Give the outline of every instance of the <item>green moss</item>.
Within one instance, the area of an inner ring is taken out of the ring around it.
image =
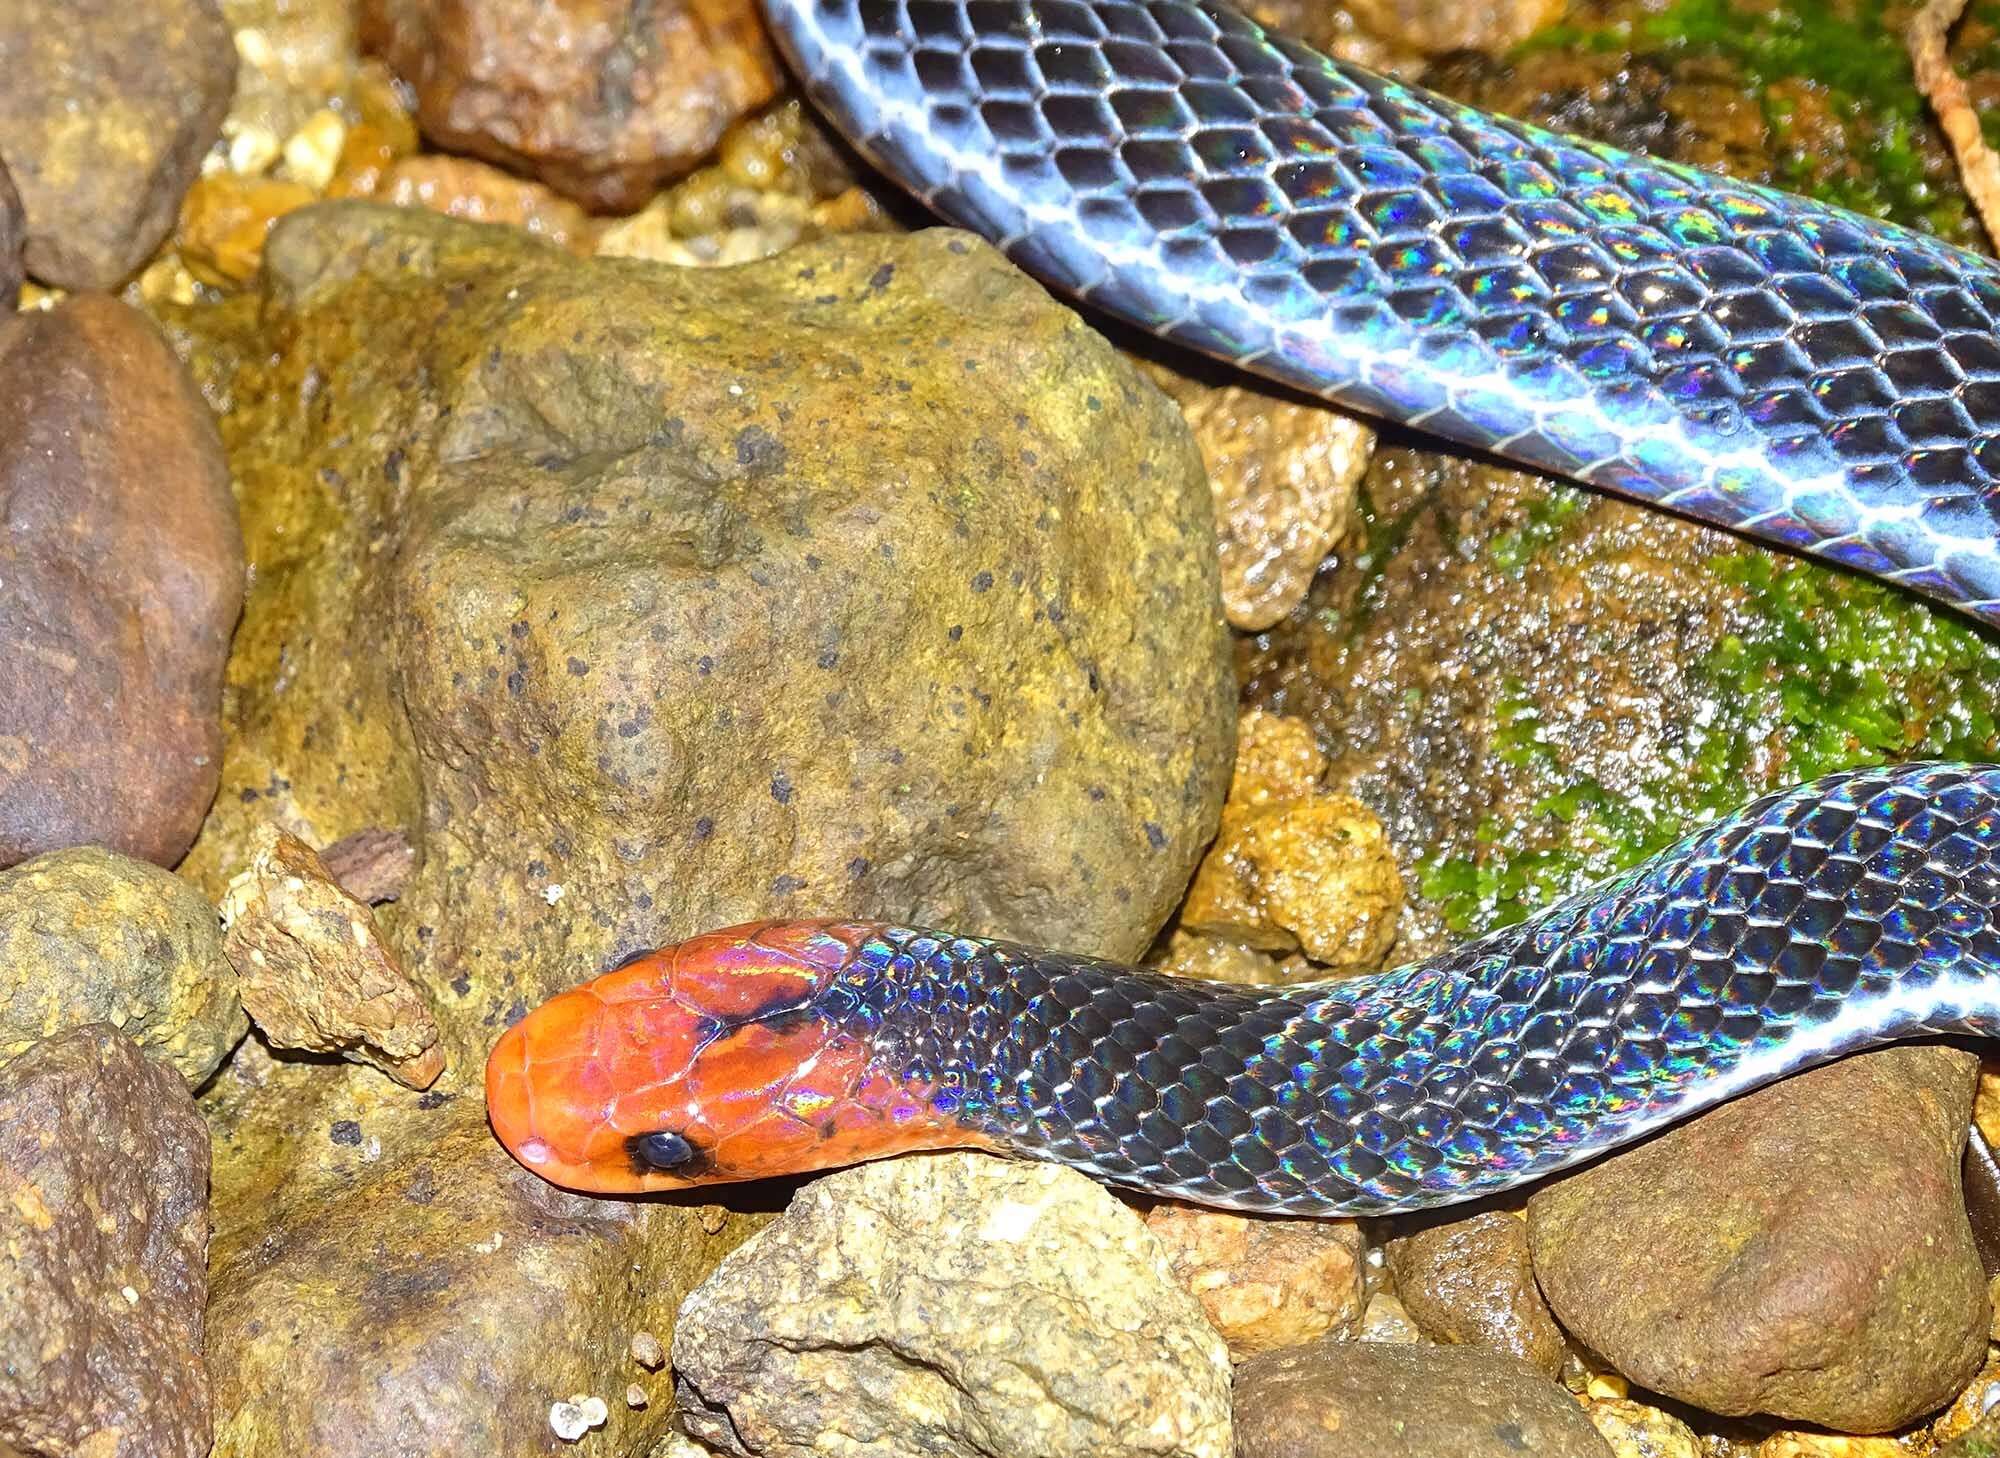
[[[1419,888],[1455,931],[1474,932],[1515,921],[1596,877],[1624,869],[1764,790],[1858,765],[1930,758],[1991,759],[2000,751],[2000,635],[1868,579],[1748,547],[1711,563],[1718,577],[1743,593],[1753,627],[1727,637],[1707,658],[1688,667],[1695,688],[1713,712],[1689,733],[1666,770],[1621,795],[1568,769],[1521,684],[1506,683],[1496,703],[1493,753],[1548,788],[1521,825],[1482,825],[1476,853],[1435,858],[1419,868]]]
[[[1485,554],[1501,571],[1517,577],[1535,557],[1562,538],[1567,525],[1588,505],[1588,495],[1579,489],[1550,490],[1528,502],[1526,522],[1518,528],[1495,536],[1485,547]]]
[[[1724,60],[1740,71],[1771,132],[1774,178],[1784,186],[1859,212],[1930,229],[1961,242],[1976,241],[1975,226],[1961,189],[1938,186],[1924,149],[1933,127],[1902,43],[1900,16],[1882,0],[1854,0],[1842,5],[1799,0],[1788,9],[1752,10],[1731,0],[1677,0],[1656,14],[1621,14],[1598,26],[1565,25],[1547,28],[1525,42],[1516,54],[1556,51],[1614,52],[1677,51]],[[1779,83],[1808,82],[1865,147],[1863,155],[1831,160],[1819,154],[1824,140],[1804,131]],[[1967,70],[2000,63],[2000,55],[1973,54],[1960,59]],[[1974,22],[2000,17],[2000,4],[1973,5]],[[1988,136],[2000,143],[2000,117],[1987,117]]]

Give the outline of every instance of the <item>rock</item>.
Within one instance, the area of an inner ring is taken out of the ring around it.
[[[823,1453],[822,1435],[838,1431],[854,1451],[1052,1458],[1230,1454],[1229,1358],[1192,1297],[1173,1282],[1161,1245],[1108,1192],[1074,1171],[965,1153],[867,1164],[817,1180],[798,1194],[785,1216],[738,1249],[683,1306],[672,1352],[682,1424],[690,1434],[730,1454],[801,1458]]]
[[[440,150],[469,153],[530,174],[593,210],[624,213],[640,206],[662,182],[687,171],[709,154],[729,123],[774,98],[781,75],[753,6],[733,0],[598,0],[552,8],[541,0],[492,0],[473,6],[442,0],[364,0],[358,15],[363,50],[381,56],[417,94],[420,126]]]
[[[1376,1293],[1368,1299],[1354,1340],[1366,1343],[1392,1343],[1414,1345],[1422,1343],[1422,1336],[1394,1293],[1384,1291]]]
[[[437,1452],[502,1453],[548,1444],[550,1406],[585,1393],[609,1409],[579,1446],[644,1454],[673,1420],[668,1386],[629,1362],[636,1329],[670,1340],[680,1299],[755,1222],[701,1204],[575,1200],[522,1172],[494,1142],[470,1087],[498,1030],[539,1000],[636,950],[755,914],[889,911],[1130,957],[1145,949],[1211,833],[1229,763],[1234,698],[1200,463],[1176,412],[1068,311],[960,234],[856,238],[720,274],[576,259],[510,231],[358,203],[305,208],[276,227],[265,255],[267,295],[176,317],[225,414],[255,574],[231,666],[229,779],[183,871],[217,896],[271,822],[315,845],[402,826],[420,854],[380,932],[430,1004],[451,1069],[421,1098],[361,1068],[283,1062],[247,1042],[203,1099],[218,1138],[210,1361],[229,1458],[359,1458],[406,1448],[412,1411]]]
[[[1504,53],[1544,27],[1559,23],[1570,7],[1569,0],[1499,0],[1495,3],[1466,7],[1442,7],[1415,0],[1357,0],[1349,7],[1358,26],[1391,46],[1433,56],[1461,50],[1485,50]]]
[[[1176,927],[1170,934],[1163,950],[1152,963],[1158,970],[1174,975],[1250,985],[1266,985],[1311,980],[1319,971],[1298,954],[1281,959],[1226,937],[1213,936]]]
[[[0,1449],[25,1455],[77,1455],[81,1458],[206,1458],[210,1450],[210,1392],[202,1361],[207,1239],[208,1135],[187,1090],[173,1073],[149,1061],[115,1029],[95,1023],[41,1042],[0,1069],[0,1312]]]
[[[403,831],[371,826],[346,836],[319,853],[322,864],[342,889],[358,901],[373,904],[397,900],[415,868],[415,848]]]
[[[1988,1358],[1978,1373],[1930,1425],[1931,1436],[1940,1443],[1952,1442],[1968,1435],[2000,1404],[2000,1355],[1989,1351]],[[2000,1424],[1994,1424],[1990,1437],[2000,1445]]]
[[[4,163],[0,163],[0,319],[17,307],[24,277],[23,256],[26,222],[18,194]]]
[[[1183,927],[1277,951],[1301,950],[1316,963],[1340,968],[1369,969],[1378,964],[1392,943],[1403,887],[1382,823],[1366,806],[1348,795],[1329,795],[1294,804],[1268,808],[1228,820],[1194,879],[1180,917]]]
[[[589,255],[596,245],[595,224],[579,206],[546,186],[510,175],[491,165],[469,159],[428,155],[405,158],[387,169],[373,195],[379,201],[398,207],[423,207],[464,221],[514,226],[578,255]]]
[[[186,851],[215,792],[222,744],[218,712],[223,667],[243,588],[243,557],[229,475],[210,415],[187,374],[143,315],[109,297],[90,295],[0,322],[0,372],[14,384],[0,396],[0,510],[11,527],[0,560],[0,620],[11,638],[0,653],[0,866],[44,851],[92,842],[170,866]]]
[[[275,1064],[253,1043],[226,1069],[209,1109],[217,1124],[216,1215],[208,1348],[217,1406],[216,1452],[239,1458],[334,1458],[402,1452],[505,1454],[545,1451],[550,1405],[581,1391],[607,1400],[607,1422],[592,1435],[606,1453],[644,1453],[669,1423],[669,1403],[631,1410],[619,1397],[633,1372],[627,1354],[633,1331],[670,1325],[678,1301],[755,1222],[723,1220],[717,1210],[586,1199],[558,1191],[523,1171],[494,1145],[477,1095],[433,1092],[418,1099],[364,1069]]]
[[[1480,1346],[1519,1357],[1551,1378],[1559,1375],[1567,1347],[1536,1285],[1525,1222],[1508,1212],[1486,1211],[1467,1217],[1418,1221],[1387,1245],[1388,1266],[1405,1309],[1424,1334],[1439,1342]]]
[[[312,207],[278,226],[266,264],[281,351],[271,378],[231,420],[257,574],[230,673],[240,724],[219,805],[187,869],[218,890],[267,818],[323,843],[369,825],[426,825],[421,865],[397,905],[406,968],[431,994],[451,1062],[477,1069],[496,1030],[534,1003],[637,950],[759,915],[880,914],[1130,958],[1144,951],[1212,832],[1229,760],[1233,698],[1200,462],[1173,407],[1048,295],[963,234],[856,235],[722,274],[570,258],[508,232],[354,203]],[[299,388],[329,391],[369,426],[297,411]],[[300,511],[323,518],[321,551],[293,547]]]
[[[1728,1104],[1639,1147],[1538,1191],[1529,1202],[1529,1237],[1540,1286],[1564,1327],[1635,1383],[1722,1415],[1767,1412],[1855,1433],[1883,1433],[1949,1401],[1981,1363],[1989,1317],[1985,1287],[1958,1190],[1959,1153],[1970,1111],[1973,1063],[1969,1055],[1931,1048],[1892,1048],[1814,1070]]]
[[[1197,872],[1180,911],[1180,928],[1255,948],[1281,952],[1302,950],[1317,963],[1364,970],[1377,964],[1392,943],[1403,887],[1381,823],[1360,801],[1319,792],[1316,779],[1324,762],[1305,725],[1253,710],[1240,725],[1238,761],[1219,832]]]
[[[1686,1424],[1659,1409],[1624,1398],[1597,1398],[1586,1403],[1585,1412],[1616,1458],[1705,1458],[1700,1440]]]
[[[351,106],[353,115],[333,177],[329,181],[327,195],[334,198],[368,198],[378,191],[390,168],[418,152],[422,141],[413,116],[404,108],[402,91],[389,69],[376,60],[364,63],[356,78]]]
[[[1911,1450],[1908,1444],[1893,1438],[1860,1437],[1811,1431],[1783,1431],[1769,1435],[1756,1445],[1753,1458],[1907,1458]]]
[[[112,0],[69,0],[57,21],[42,0],[0,0],[0,47],[9,83],[0,93],[0,159],[11,172],[27,216],[26,269],[43,283],[73,289],[113,289],[139,268],[164,238],[228,107],[237,60],[231,36],[213,0],[162,0],[139,7]]]
[[[1179,372],[1199,367],[1177,358],[1176,369],[1154,365],[1149,374],[1181,407],[1207,463],[1214,499],[1225,612],[1233,627],[1254,632],[1279,622],[1302,602],[1321,563],[1355,528],[1357,488],[1374,449],[1374,428],[1324,405],[1237,378],[1216,384]]]
[[[224,16],[233,31],[238,64],[234,95],[222,125],[231,173],[248,177],[281,165],[291,175],[292,147],[328,116],[352,116],[359,61],[350,0],[218,0]]]
[[[21,1054],[38,1041],[61,1031],[99,1022],[113,1025],[148,1055],[173,1067],[191,1089],[206,1081],[247,1030],[212,907],[184,881],[152,865],[92,847],[46,853],[0,873],[0,1060]]]
[[[383,939],[366,904],[354,899],[335,881],[309,845],[275,827],[267,827],[250,864],[230,885],[220,908],[225,925],[224,946],[237,975],[243,1006],[273,1047],[337,1053],[377,1068],[414,1090],[430,1087],[445,1067],[438,1029],[424,998]]]
[[[862,229],[900,231],[871,193],[859,186],[844,144],[833,141],[822,118],[793,99],[735,123],[724,135],[715,162],[683,178],[631,217],[607,221],[599,236],[598,255],[646,258],[688,266],[714,266],[770,256],[805,238]],[[881,189],[894,187],[871,175],[869,185]]]
[[[181,259],[195,276],[212,287],[237,288],[255,279],[261,266],[265,240],[278,219],[316,200],[315,190],[296,180],[244,176],[224,171],[200,178],[185,197],[176,242]]]
[[[2000,1414],[1990,1414],[1961,1436],[1936,1451],[1935,1458],[2000,1458]]]
[[[1255,1218],[1165,1201],[1146,1213],[1145,1225],[1164,1245],[1175,1279],[1199,1301],[1209,1322],[1224,1339],[1235,1361],[1280,1347],[1299,1345],[1327,1336],[1347,1338],[1359,1324],[1364,1298],[1362,1262],[1366,1247],[1359,1225],[1353,1221]]]
[[[1608,1448],[1574,1400],[1564,1390],[1515,1358],[1468,1347],[1434,1347],[1324,1341],[1255,1357],[1238,1369],[1235,1393],[1238,1458],[1382,1458],[1391,1454],[1449,1455],[1454,1458],[1606,1458]]]

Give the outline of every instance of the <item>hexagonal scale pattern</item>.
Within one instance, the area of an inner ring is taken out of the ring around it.
[[[1840,774],[1758,801],[1631,870],[1558,903],[1528,921],[1387,974],[1293,988],[1236,988],[987,940],[894,927],[860,929],[817,1014],[872,1045],[870,1064],[1006,1147],[1149,1191],[1250,1210],[1314,1214],[1384,1213],[1461,1201],[1554,1171],[1781,1075],[1871,1044],[1927,1032],[2000,1033],[2000,766],[1920,765]]]
[[[1896,581],[2000,622],[2000,274],[1991,260],[1853,213],[1495,117],[1318,54],[1217,5],[1181,0],[766,0],[776,32],[814,97],[862,151],[944,216],[989,237],[1033,274],[1143,328],[1342,403]]]

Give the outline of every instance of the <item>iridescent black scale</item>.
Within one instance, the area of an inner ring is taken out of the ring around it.
[[[1868,1045],[1927,1032],[2000,1033],[2000,766],[1916,765],[1836,775],[1753,803],[1630,871],[1570,897],[1523,923],[1386,974],[1296,988],[1237,988],[947,933],[883,927],[860,944],[817,1012],[873,1045],[872,1064],[1017,1153],[1066,1163],[1118,1184],[1244,1210],[1323,1215],[1407,1211],[1471,1198],[1560,1169],[1767,1081]]]
[[[1853,213],[1502,119],[1314,53],[1216,4],[1187,0],[765,0],[775,31],[814,99],[865,154],[945,217],[985,235],[1040,278],[1140,327],[1357,408],[1854,567],[2000,622],[2000,274],[1991,260]]]

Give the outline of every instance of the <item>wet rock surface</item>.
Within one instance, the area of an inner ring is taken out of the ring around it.
[[[1508,1212],[1488,1211],[1468,1217],[1419,1222],[1387,1243],[1387,1261],[1396,1291],[1410,1317],[1425,1335],[1438,1342],[1479,1346],[1521,1358],[1551,1378],[1561,1371],[1566,1350],[1561,1334],[1536,1285],[1525,1222]]]
[[[1388,1454],[1448,1454],[1455,1458],[1607,1458],[1610,1450],[1573,1399],[1561,1388],[1516,1359],[1472,1348],[1324,1342],[1255,1357],[1238,1370],[1234,1400],[1239,1458],[1381,1458]]]
[[[1984,1282],[1958,1191],[1959,1152],[1970,1111],[1973,1062],[1967,1054],[1929,1048],[1896,1048],[1852,1058],[1753,1093],[1577,1175],[1540,1189],[1530,1200],[1528,1230],[1540,1287],[1565,1328],[1634,1382],[1721,1415],[1767,1412],[1855,1433],[1886,1432],[1950,1401],[1982,1361],[1989,1315]]]
[[[596,0],[554,7],[528,0],[468,5],[442,0],[362,0],[358,18],[363,49],[384,58],[417,93],[419,119],[427,136],[446,150],[470,153],[529,173],[590,208],[614,212],[635,209],[665,180],[689,170],[712,150],[729,123],[775,97],[781,75],[754,8],[738,0]]]
[[[1357,488],[1375,446],[1375,431],[1366,423],[1316,402],[1256,384],[1217,368],[1197,377],[1155,364],[1148,373],[1179,404],[1202,451],[1215,497],[1224,608],[1232,627],[1261,630],[1279,621],[1304,600],[1321,562],[1354,531]],[[1195,362],[1176,356],[1174,366],[1192,369]]]
[[[5,56],[8,84],[0,93],[0,155],[19,193],[27,219],[25,262],[28,273],[47,284],[78,289],[114,288],[137,270],[171,228],[179,204],[228,108],[237,56],[215,0],[163,0],[137,7],[114,0],[69,0],[57,14],[36,0],[8,0],[0,6],[0,56]]]
[[[1071,1170],[949,1154],[866,1165],[827,1177],[802,1190],[784,1216],[731,1256],[683,1307],[672,1356],[683,1423],[691,1434],[729,1454],[793,1458],[825,1452],[823,1434],[839,1432],[859,1450],[1007,1458],[1024,1453],[1099,1458],[1169,1454],[1203,1458],[1231,1455],[1228,1357],[1191,1296],[1174,1283],[1159,1243],[1108,1192]]]
[[[202,1364],[210,1153],[208,1135],[183,1082],[106,1024],[91,1024],[37,1044],[0,1068],[0,1335],[0,1447],[27,1455],[72,1454],[98,1458],[202,1458],[210,1452],[209,1386]]]
[[[1616,1458],[1706,1458],[1699,1438],[1684,1422],[1659,1409],[1626,1399],[1605,1398],[1592,1400],[1585,1406],[1587,1415]]]
[[[41,855],[0,873],[0,1058],[14,1057],[53,1033],[98,1022],[114,1026],[151,1058],[174,1068],[191,1089],[210,1077],[247,1029],[212,907],[184,881],[158,867],[88,846]]]
[[[1352,1336],[1361,1321],[1365,1289],[1363,1261],[1367,1246],[1357,1222],[1334,1220],[1292,1220],[1246,1216],[1166,1201],[1146,1213],[1145,1224],[1164,1246],[1175,1279],[1199,1301],[1210,1324],[1224,1338],[1232,1358],[1239,1361],[1259,1353],[1318,1340]]]
[[[10,525],[0,559],[0,866],[66,846],[91,842],[170,866],[186,851],[215,792],[222,750],[219,710],[223,667],[243,588],[243,555],[227,465],[206,405],[153,326],[139,312],[103,295],[83,295],[41,312],[0,320],[0,374],[12,383],[0,397],[0,510]]]

